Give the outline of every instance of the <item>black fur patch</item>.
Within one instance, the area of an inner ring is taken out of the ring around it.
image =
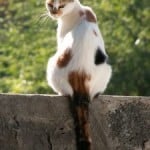
[[[88,106],[88,105],[90,101],[90,97],[87,95],[86,94],[84,95],[77,92],[74,92],[73,99],[73,103],[74,101],[75,106],[84,106],[82,105]]]
[[[94,95],[94,99],[98,98],[101,93],[99,92]]]
[[[101,49],[98,47],[96,51],[95,58],[95,65],[98,65],[103,63],[107,60],[107,56],[103,53]]]

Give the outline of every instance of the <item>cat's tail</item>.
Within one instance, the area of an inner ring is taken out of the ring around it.
[[[73,110],[74,110],[73,112],[75,124],[76,130],[76,138],[77,146],[77,150],[91,150],[91,141],[92,143],[90,130],[89,115],[89,104],[90,100],[89,96],[85,95],[75,92],[74,93],[72,98],[73,102]]]

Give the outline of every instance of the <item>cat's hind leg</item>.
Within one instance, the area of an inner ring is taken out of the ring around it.
[[[53,60],[51,58],[48,63],[47,70],[47,79],[49,86],[51,86],[54,91],[60,95],[71,96],[72,96],[73,93],[72,88],[69,83],[68,80],[67,72],[63,69],[58,68],[55,64],[54,66]]]

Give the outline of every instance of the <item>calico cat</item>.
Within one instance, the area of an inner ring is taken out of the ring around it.
[[[56,19],[58,23],[57,34],[57,50],[54,56],[49,59],[47,69],[47,76],[48,84],[52,87],[54,91],[61,95],[70,96],[73,102],[75,118],[76,122],[77,142],[78,149],[83,150],[91,150],[91,141],[89,119],[89,112],[88,108],[89,106],[89,102],[95,98],[99,93],[103,93],[106,88],[111,76],[112,71],[111,66],[107,63],[108,57],[106,53],[103,39],[97,24],[97,19],[95,14],[90,7],[84,6],[81,4],[79,0],[46,0],[46,6],[48,13],[51,18]]]

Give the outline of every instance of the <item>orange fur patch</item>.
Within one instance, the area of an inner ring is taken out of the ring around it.
[[[91,78],[92,77],[84,72],[85,71],[81,72],[74,71],[70,73],[69,76],[69,82],[75,92],[78,92],[82,94],[88,94],[89,96],[89,88],[86,84],[86,82],[90,80]]]
[[[79,126],[82,132],[81,131],[82,135],[82,138],[84,138],[79,140],[83,141],[82,140],[89,142],[87,143],[91,143],[92,142],[90,134],[91,134],[89,120],[89,115],[88,108],[84,106],[77,106],[75,110],[76,110]]]
[[[57,13],[58,15],[62,15],[63,12],[60,10],[58,10]]]
[[[71,51],[69,47],[68,49],[66,49],[65,53],[60,56],[57,61],[57,64],[59,68],[63,68],[63,67],[67,66],[67,65],[70,61],[72,57]]]
[[[90,10],[86,10],[85,12],[86,16],[86,19],[87,21],[96,23],[97,21],[96,17],[94,15]]]

